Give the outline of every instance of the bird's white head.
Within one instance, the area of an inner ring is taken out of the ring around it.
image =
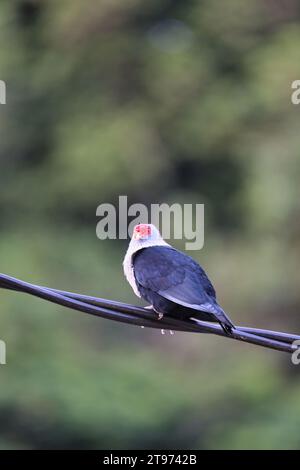
[[[160,233],[158,229],[152,224],[137,224],[134,228],[131,241],[130,242],[127,254],[133,254],[137,251],[144,248],[154,246],[171,246],[165,242]]]
[[[136,241],[148,241],[154,242],[162,240],[161,234],[160,233],[158,229],[152,224],[139,224],[134,227],[132,238],[132,239]]]
[[[128,252],[132,254],[141,249],[154,246],[171,246],[165,242],[160,233],[158,229],[152,224],[139,224],[134,227],[132,238],[129,245]]]

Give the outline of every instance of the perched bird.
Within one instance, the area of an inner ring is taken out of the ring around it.
[[[140,224],[135,226],[129,246],[123,262],[124,273],[135,294],[150,303],[152,308],[158,315],[159,320],[165,315],[177,318],[184,319],[193,317],[204,321],[219,322],[225,332],[230,335],[234,325],[217,302],[214,288],[202,267],[189,256],[177,250],[164,241],[158,229],[153,224]]]

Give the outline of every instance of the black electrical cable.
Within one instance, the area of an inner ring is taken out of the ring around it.
[[[47,288],[22,281],[18,279],[4,274],[0,274],[0,288],[12,290],[27,293],[51,302],[89,314],[116,321],[135,325],[161,329],[190,332],[209,333],[273,349],[291,353],[297,349],[297,346],[292,344],[294,340],[299,340],[300,336],[266,330],[238,327],[234,329],[231,336],[227,335],[218,324],[201,321],[197,319],[184,320],[180,320],[165,316],[162,320],[158,320],[155,312],[144,308],[105,299]]]

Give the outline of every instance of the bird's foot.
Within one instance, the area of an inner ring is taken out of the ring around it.
[[[161,334],[164,335],[165,335],[165,330],[163,329],[161,329]]]
[[[170,330],[169,331],[170,335],[173,336],[174,335],[174,331]]]
[[[158,315],[158,320],[161,320],[163,318],[164,314],[160,312],[159,312],[156,310],[155,309],[153,306],[154,305],[148,305],[150,306],[146,306],[145,309],[150,310],[154,310]]]

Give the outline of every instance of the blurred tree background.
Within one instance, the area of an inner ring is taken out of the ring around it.
[[[0,107],[0,245],[1,271],[36,283],[136,303],[136,299],[123,277],[121,263],[128,242],[97,240],[96,235],[96,208],[102,201],[117,204],[119,195],[127,194],[130,203],[184,202],[205,203],[206,237],[204,250],[190,253],[202,263],[215,284],[221,304],[235,323],[300,333],[299,207],[300,152],[299,107],[291,105],[291,82],[300,78],[300,8],[298,0],[256,0],[251,2],[206,0],[167,1],[107,0],[88,2],[84,0],[2,0],[0,4],[0,78],[7,83],[7,104]],[[7,365],[0,367],[0,448],[79,448],[140,448],[183,449],[300,448],[300,369],[292,365],[288,355],[214,337],[179,333],[172,337],[91,317],[22,295],[1,291],[0,337],[7,343]]]

